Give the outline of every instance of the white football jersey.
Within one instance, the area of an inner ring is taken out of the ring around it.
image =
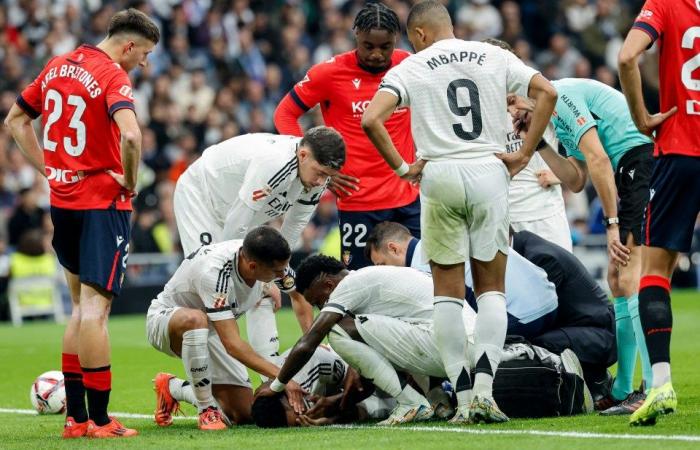
[[[327,396],[336,394],[342,391],[347,365],[334,351],[325,346],[319,346],[309,360],[302,368],[292,379],[312,395]],[[292,349],[289,349],[281,355],[281,359],[279,366],[283,365]]]
[[[526,97],[530,81],[537,71],[527,66],[513,54],[494,45],[454,38],[437,41],[426,49],[408,57],[388,72],[380,85],[380,89],[398,96],[398,107],[410,107],[412,132],[419,158],[430,160],[444,160],[476,158],[506,151],[506,130],[512,128],[504,115],[507,93],[511,92]]]
[[[286,214],[281,232],[292,248],[313,214],[325,186],[309,189],[304,188],[298,175],[298,163],[296,151],[301,138],[263,133],[257,133],[234,137],[206,149],[201,157],[186,170],[177,183],[187,183],[201,192],[201,199],[213,213],[218,225],[224,228],[224,239],[242,239],[249,229],[262,225],[279,216]]]
[[[538,182],[537,173],[542,170],[551,170],[539,153],[535,152],[526,167],[512,178],[509,187],[509,214],[511,222],[525,222],[543,219],[564,211],[565,206],[560,185],[544,188]],[[522,145],[522,140],[512,129],[507,133],[506,151],[510,153],[518,151]],[[552,140],[553,147],[556,151],[558,141],[550,123],[544,133],[548,142]],[[510,114],[506,113],[508,121],[512,120]]]
[[[183,261],[153,303],[158,303],[166,307],[187,307],[204,311],[210,320],[214,321],[238,318],[253,306],[262,296],[262,283],[256,281],[252,287],[246,283],[238,272],[238,263],[239,251],[242,246],[243,240],[232,240],[201,247]]]
[[[513,248],[509,248],[505,278],[505,291],[507,312],[517,318],[522,323],[529,323],[555,310],[558,306],[558,298],[555,285],[549,281],[546,272],[516,252]],[[415,269],[425,273],[431,273],[430,266],[421,260],[421,241],[414,239],[407,253],[407,262]],[[473,281],[470,264],[465,264],[465,285],[473,289]],[[465,306],[466,310],[471,308]]]
[[[375,314],[398,318],[432,320],[433,300],[433,283],[431,277],[412,268],[389,266],[369,266],[350,273],[342,279],[331,294],[321,311],[338,313],[344,315]]]

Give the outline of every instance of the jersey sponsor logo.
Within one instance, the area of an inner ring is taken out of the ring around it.
[[[653,15],[653,11],[648,9],[642,9],[639,14],[637,18],[640,19],[647,19],[652,17]]]
[[[271,189],[269,186],[265,186],[264,188],[253,191],[252,198],[253,201],[256,202],[265,198],[271,193]]]
[[[283,214],[290,209],[292,205],[286,198],[287,192],[285,191],[274,197],[268,202],[268,207],[272,208],[264,212],[271,218],[279,216]]]
[[[360,100],[351,102],[351,106],[353,115],[360,115],[364,113],[366,109],[369,105],[371,101],[369,100]],[[405,112],[409,109],[405,107],[399,107],[394,110],[393,114],[400,114]]]
[[[689,115],[700,115],[700,101],[690,99],[686,101],[686,113]]]
[[[130,100],[134,100],[132,89],[129,85],[122,85],[119,90],[119,94],[130,99]]]
[[[358,90],[360,88],[361,80],[362,79],[356,78],[352,80],[352,82],[356,90]]]
[[[308,74],[306,74],[302,80],[297,83],[298,88],[304,86],[302,85],[310,81],[310,78]]]
[[[222,309],[226,307],[227,306],[226,297],[225,295],[217,295],[219,296],[215,296],[214,302],[213,309]]]
[[[59,183],[70,184],[76,183],[80,181],[80,177],[76,171],[66,169],[54,168],[46,165],[47,177],[49,181],[54,181]]]
[[[574,103],[566,94],[563,94],[560,98],[564,103],[570,109],[574,115],[578,117],[582,116],[581,112],[579,111],[577,107]]]

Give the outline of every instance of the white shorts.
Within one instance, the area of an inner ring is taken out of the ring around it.
[[[355,317],[355,325],[358,332],[367,345],[385,357],[396,367],[412,374],[440,377],[445,377],[446,375],[439,351],[434,339],[431,322],[425,322],[411,323],[405,320],[380,315],[368,314],[362,314]]]
[[[573,251],[570,227],[565,210],[563,210],[549,217],[540,220],[511,222],[511,226],[515,232],[524,231],[529,231],[545,239],[562,247],[570,252]]]
[[[174,211],[181,244],[184,254],[188,255],[201,246],[223,241],[223,227],[219,225],[210,208],[206,199],[202,199],[202,192],[194,187],[198,185],[197,177],[191,173],[185,172],[177,182],[174,193]]]
[[[246,387],[252,387],[246,366],[229,355],[223,345],[215,329],[210,324],[208,339],[209,358],[213,385],[234,385]],[[168,328],[171,317],[181,307],[169,307],[155,303],[152,303],[148,310],[146,326],[149,343],[158,350],[170,356],[180,358],[171,348]]]
[[[505,165],[493,155],[487,157],[464,161],[430,161],[425,166],[421,183],[421,220],[423,260],[431,260],[440,264],[458,264],[472,258],[483,261],[490,261],[494,259],[498,250],[507,255],[509,242],[508,236],[509,226],[508,201],[509,175]]]

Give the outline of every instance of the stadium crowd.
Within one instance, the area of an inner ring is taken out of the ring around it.
[[[206,147],[242,133],[274,132],[273,113],[279,101],[312,65],[355,47],[351,23],[363,0],[5,0],[0,6],[0,116],[5,116],[23,87],[28,85],[51,57],[68,52],[81,43],[96,44],[102,37],[112,14],[128,5],[144,11],[157,22],[163,36],[144,70],[136,70],[132,76],[137,116],[143,131],[143,151],[130,252],[173,253],[180,251],[172,204],[175,181]],[[624,35],[643,2],[636,0],[491,0],[444,0],[454,20],[456,37],[468,39],[496,37],[511,44],[519,57],[551,79],[568,77],[593,78],[619,89],[616,58]],[[51,222],[47,213],[49,198],[48,185],[23,158],[6,129],[0,129],[0,254],[0,276],[7,277],[10,264],[8,255],[15,250],[39,254],[50,251]],[[328,192],[313,221],[309,224],[295,253],[304,256],[324,246],[339,255],[339,236],[333,198]],[[575,242],[590,233],[604,233],[594,189],[590,188],[580,195],[564,192]],[[642,63],[645,98],[655,103],[658,98],[657,63],[653,54]],[[396,11],[404,24],[411,1],[387,0],[386,4]],[[305,116],[306,126],[322,123],[317,108]],[[649,104],[650,111],[658,111],[658,104]],[[400,47],[410,49],[405,37]],[[27,232],[39,229],[43,234]]]

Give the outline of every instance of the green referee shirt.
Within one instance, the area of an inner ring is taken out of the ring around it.
[[[639,132],[634,124],[624,94],[596,80],[567,78],[552,82],[558,93],[558,99],[551,120],[558,138],[569,156],[585,162],[584,154],[579,150],[579,142],[584,133],[595,126],[601,142],[615,171],[623,155],[632,148],[653,142],[652,140]]]

